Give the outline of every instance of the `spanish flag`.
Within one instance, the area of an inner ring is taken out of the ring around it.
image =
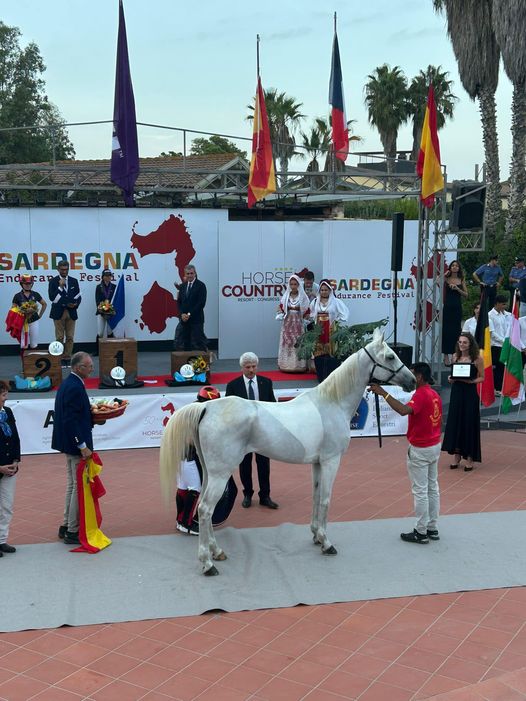
[[[484,382],[477,384],[477,390],[483,405],[487,407],[492,405],[495,400],[495,395],[493,371],[491,351],[491,343],[488,310],[488,303],[484,288],[480,300],[480,309],[475,334],[475,338],[480,350],[480,354],[483,359],[484,365]]]
[[[99,477],[102,470],[102,462],[97,453],[92,453],[91,457],[86,460],[81,460],[77,467],[77,489],[79,505],[79,538],[81,545],[72,552],[83,552],[96,553],[110,545],[112,541],[101,532],[100,528],[102,517],[99,505],[99,499],[107,493]]]
[[[431,208],[434,204],[435,194],[444,188],[444,181],[440,161],[440,150],[438,137],[436,107],[433,87],[430,83],[419,152],[416,169],[417,174],[421,179],[421,192],[420,199],[425,207]]]
[[[269,126],[263,90],[259,75],[258,80],[254,114],[252,148],[252,154],[248,186],[248,208],[252,207],[259,200],[276,191],[276,180]]]

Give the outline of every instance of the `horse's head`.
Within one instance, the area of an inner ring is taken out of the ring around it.
[[[405,366],[397,355],[388,345],[384,339],[384,335],[380,328],[376,328],[374,332],[372,341],[365,346],[364,350],[373,362],[369,382],[376,382],[379,384],[395,384],[401,386],[406,392],[410,392],[414,390],[416,385],[416,381],[412,372]]]

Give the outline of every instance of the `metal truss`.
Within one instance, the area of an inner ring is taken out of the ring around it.
[[[452,232],[446,219],[446,196],[445,191],[439,199],[438,197],[433,212],[434,216],[432,221],[428,210],[420,208],[417,263],[417,294],[415,324],[415,359],[430,364],[434,378],[439,379],[442,362],[441,347],[442,343],[445,252],[468,252],[485,250],[485,228]]]

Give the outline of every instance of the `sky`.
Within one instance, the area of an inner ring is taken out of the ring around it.
[[[483,149],[478,104],[470,101],[459,80],[456,63],[446,31],[444,17],[435,15],[431,0],[333,0],[332,4],[315,0],[267,0],[261,4],[240,1],[124,0],[130,60],[138,121],[159,125],[251,138],[251,123],[246,121],[247,105],[252,102],[256,86],[256,34],[260,35],[260,64],[263,87],[277,87],[303,104],[302,111],[307,116],[301,128],[308,133],[313,117],[328,115],[328,97],[334,10],[338,15],[338,30],[347,118],[355,120],[354,133],[364,138],[355,151],[382,151],[378,132],[368,124],[363,91],[368,75],[384,63],[401,68],[409,79],[431,64],[449,71],[458,100],[454,117],[439,133],[442,161],[447,169],[447,180],[473,178],[476,164],[483,164]],[[21,30],[23,44],[33,41],[38,45],[47,68],[45,75],[48,96],[59,108],[67,123],[112,119],[119,0],[0,0],[0,20]],[[79,159],[110,158],[111,124],[95,126],[70,127],[69,133]],[[511,153],[511,83],[501,69],[497,98],[501,180],[507,178]],[[142,158],[184,148],[181,132],[139,126],[139,147]],[[410,124],[400,130],[397,148],[411,150],[412,141]],[[347,165],[357,165],[357,156],[349,156]],[[197,135],[187,134],[187,145]],[[248,149],[248,141],[237,145]]]

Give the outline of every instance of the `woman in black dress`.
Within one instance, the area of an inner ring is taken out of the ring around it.
[[[470,333],[465,332],[460,335],[457,342],[454,358],[455,363],[471,364],[471,373],[469,378],[455,378],[451,376],[447,379],[451,385],[450,401],[445,432],[442,446],[442,450],[454,456],[454,462],[449,465],[452,470],[460,466],[461,459],[465,459],[464,471],[469,471],[473,470],[473,462],[481,462],[480,425],[480,417],[479,398],[476,385],[484,381],[484,360],[480,357],[478,345]]]
[[[451,262],[444,278],[444,299],[443,314],[442,337],[442,352],[444,356],[444,362],[446,366],[450,365],[452,361],[451,357],[455,350],[456,343],[462,327],[462,297],[467,297],[468,295],[463,272],[459,262],[455,260]]]

